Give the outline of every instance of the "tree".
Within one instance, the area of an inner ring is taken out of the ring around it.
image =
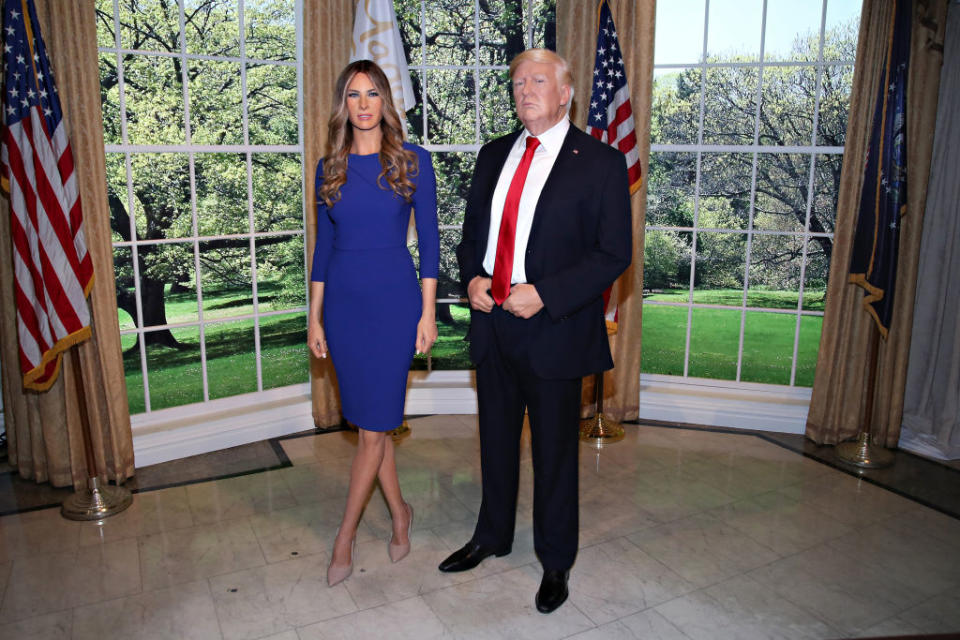
[[[200,145],[231,145],[244,144],[240,62],[188,59],[184,70],[180,39],[180,9],[176,0],[121,0],[116,23],[112,0],[97,0],[98,38],[101,46],[116,47],[118,23],[120,48],[152,53],[122,53],[120,67],[116,54],[100,54],[101,86],[106,143],[115,145],[124,141],[120,115],[120,72],[122,67],[126,140],[131,145],[182,145],[186,143],[184,96],[189,95],[190,143]],[[143,327],[166,325],[166,295],[196,288],[192,241],[171,244],[164,241],[206,236],[249,233],[246,159],[243,154],[196,153],[192,176],[187,153],[130,153],[131,193],[127,193],[127,169],[123,155],[107,154],[108,191],[112,228],[115,241],[162,241],[137,246]],[[250,63],[246,68],[247,116],[250,144],[296,144],[298,125],[296,118],[296,73],[294,67]],[[251,154],[255,231],[274,231],[302,227],[299,158],[293,155],[255,153]],[[185,4],[183,19],[186,49],[189,54],[238,57],[240,53],[239,23],[235,1],[194,0]],[[249,0],[245,3],[246,55],[250,58],[278,61],[294,60],[293,0]],[[251,286],[249,238],[237,237],[202,241],[199,259],[204,287]],[[118,307],[137,318],[130,250],[118,252],[117,283]],[[276,274],[276,258],[290,252],[287,236],[257,238],[257,260],[263,253],[266,274]],[[169,329],[144,333],[147,344],[179,345]],[[197,229],[193,228],[190,182],[196,189]],[[303,280],[298,285],[302,304]]]

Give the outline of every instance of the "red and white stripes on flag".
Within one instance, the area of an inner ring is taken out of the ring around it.
[[[47,390],[57,378],[63,350],[91,336],[90,314],[86,299],[93,284],[93,266],[84,241],[80,200],[72,153],[62,120],[62,113],[32,0],[4,0],[3,16],[4,68],[2,146],[0,150],[3,188],[10,194],[10,220],[20,356],[24,387],[37,390]]]
[[[607,0],[601,0],[598,10],[598,31],[589,116],[587,124],[587,132],[599,140],[617,148],[625,155],[631,194],[641,187],[642,182],[641,167],[627,78],[617,33]],[[616,331],[618,319],[618,303],[617,286],[615,282],[604,294],[605,312],[609,333]]]

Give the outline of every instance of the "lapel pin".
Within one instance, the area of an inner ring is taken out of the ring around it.
[[[575,155],[579,153],[579,150],[575,148],[575,149],[572,150],[573,154],[575,154]]]

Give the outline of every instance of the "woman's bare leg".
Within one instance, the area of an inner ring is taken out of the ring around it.
[[[399,483],[395,460],[394,445],[391,437],[386,437],[384,445],[384,454],[378,472],[378,479],[386,501],[390,510],[393,522],[393,532],[392,543],[397,544],[407,544],[408,538],[409,519],[410,514],[406,508]]]
[[[356,534],[362,512],[384,458],[385,446],[388,437],[386,433],[366,430],[361,427],[358,431],[358,449],[352,464],[347,501],[342,521],[334,545],[331,564],[344,565],[351,563],[351,546]]]

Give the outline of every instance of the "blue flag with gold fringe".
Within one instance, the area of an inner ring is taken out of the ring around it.
[[[861,196],[850,269],[849,281],[865,289],[864,308],[874,319],[882,336],[887,337],[893,312],[901,219],[905,213],[907,193],[906,170],[906,99],[911,36],[912,4],[909,0],[897,0],[890,25],[885,63],[877,98]]]

